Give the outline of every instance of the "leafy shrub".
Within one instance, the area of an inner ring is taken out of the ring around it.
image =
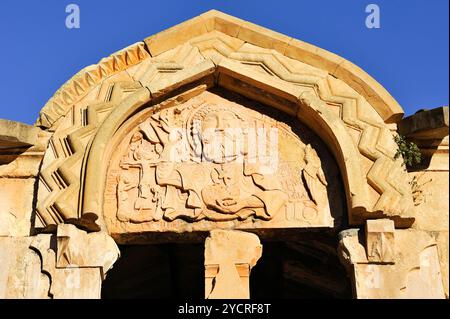
[[[422,157],[420,151],[418,147],[415,143],[407,141],[405,137],[401,135],[397,135],[393,137],[398,147],[397,151],[394,157],[396,159],[402,156],[404,165],[411,167],[417,164],[421,164]]]

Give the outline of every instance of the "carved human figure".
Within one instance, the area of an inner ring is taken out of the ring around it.
[[[139,177],[137,185],[138,191],[138,195],[134,205],[134,209],[129,210],[129,200],[128,191],[137,186],[132,186],[131,178],[127,175],[123,175],[123,179],[118,182],[123,184],[120,188],[118,216],[120,212],[120,219],[130,220],[137,222],[156,220],[160,219],[160,214],[157,210],[161,195],[160,187],[155,182],[155,166],[159,157],[157,149],[157,145],[150,143],[144,139],[144,134],[139,131],[131,137],[129,152],[124,158],[121,163],[121,167],[126,170],[133,168],[139,168]],[[137,209],[138,215],[133,211]]]
[[[288,196],[282,191],[281,184],[276,176],[265,174],[260,161],[249,162],[246,152],[248,142],[243,136],[244,132],[242,128],[243,124],[236,114],[228,110],[218,109],[207,114],[202,122],[201,131],[201,137],[205,158],[218,164],[211,173],[213,185],[207,187],[202,190],[202,197],[207,207],[224,214],[237,215],[240,219],[244,219],[254,214],[259,217],[265,219],[271,219],[285,203]]]
[[[319,188],[319,185],[327,186],[328,184],[325,176],[321,166],[321,162],[319,157],[314,149],[313,149],[309,143],[305,148],[304,166],[302,169],[302,173],[311,196],[311,199],[317,206],[319,202],[319,194],[323,194],[322,193]]]
[[[128,216],[129,213],[133,211],[129,201],[130,197],[128,192],[137,186],[133,182],[128,170],[124,170],[119,176],[117,185],[118,203],[118,207],[117,218],[121,221],[129,221],[130,219]]]
[[[253,152],[254,148],[267,150],[268,142],[266,138],[255,146],[249,135],[250,129],[255,129],[257,139],[268,131],[260,128],[271,128],[274,124],[261,121],[246,114],[240,115],[231,107],[206,102],[187,108],[169,108],[161,110],[139,125],[139,130],[131,136],[127,153],[120,163],[121,170],[139,172],[132,178],[127,175],[118,180],[119,219],[138,222],[164,219],[170,221],[180,218],[195,221],[206,219],[215,221],[244,220],[252,216],[265,220],[270,220],[282,210],[285,211],[287,200],[301,202],[305,219],[312,220],[317,213],[319,204],[325,201],[327,183],[317,152],[308,144],[303,150],[303,164],[300,168],[301,175],[290,174],[286,180],[286,172],[280,172],[285,167],[272,166],[268,169],[267,160],[273,158],[264,153],[261,159],[259,152]],[[134,201],[132,211],[128,213],[130,201]],[[132,199],[127,194],[134,188],[138,189],[132,193]]]
[[[171,220],[178,217],[201,218],[205,217],[216,220],[244,219],[252,215],[265,219],[270,219],[276,214],[286,201],[287,195],[282,191],[280,183],[275,177],[264,174],[257,163],[250,164],[246,160],[240,161],[245,152],[239,141],[242,123],[236,114],[228,110],[224,110],[214,106],[208,106],[209,110],[201,119],[199,138],[201,146],[201,163],[181,163],[163,158],[156,169],[156,177],[158,184],[166,186],[166,190],[163,208],[166,212],[165,217]],[[160,116],[159,123],[152,123],[152,127],[164,147],[163,154],[173,154],[173,150],[168,151],[168,147],[174,148],[176,137],[170,141],[171,133],[166,122]]]
[[[165,188],[163,198],[160,203],[160,207],[164,212],[164,218],[171,220],[181,216],[192,219],[198,218],[201,212],[202,204],[201,198],[195,190],[200,186],[197,185],[205,182],[205,176],[202,176],[201,167],[187,163],[185,156],[189,152],[185,147],[183,132],[176,126],[173,111],[169,109],[153,115],[150,121],[148,121],[143,129],[152,143],[160,143],[162,147],[159,158],[156,164],[155,180],[158,185]],[[196,177],[188,180],[187,175]]]

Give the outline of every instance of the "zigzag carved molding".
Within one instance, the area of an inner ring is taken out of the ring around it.
[[[147,51],[143,42],[139,42],[115,53],[101,60],[98,64],[86,67],[75,75],[62,86],[46,104],[41,111],[38,119],[35,125],[47,128],[51,128],[57,120],[66,115],[69,108],[76,103],[92,89],[96,85],[106,78],[140,62],[151,56]]]
[[[294,85],[307,86],[313,88],[319,98],[326,102],[340,107],[341,118],[347,126],[360,132],[358,147],[361,154],[373,162],[367,173],[368,183],[381,195],[373,207],[373,211],[383,211],[391,215],[408,215],[412,206],[412,199],[407,176],[398,161],[394,161],[394,146],[391,132],[383,122],[372,119],[365,114],[363,105],[364,101],[360,95],[340,91],[332,82],[337,81],[325,72],[306,65],[299,67],[294,66],[289,59],[274,51],[246,45],[241,41],[214,31],[155,57],[150,57],[141,43],[133,48],[108,58],[109,64],[103,61],[103,66],[96,66],[96,71],[82,71],[66,84],[44,108],[40,120],[42,126],[52,126],[57,119],[68,115],[67,111],[72,103],[86,94],[93,85],[100,83],[106,76],[127,68],[136,82],[130,82],[126,85],[118,83],[113,88],[115,98],[104,102],[93,103],[86,108],[88,123],[74,121],[72,126],[58,129],[53,136],[48,152],[53,152],[55,159],[41,171],[40,179],[48,193],[38,206],[38,213],[44,225],[57,224],[71,218],[77,218],[80,187],[81,167],[85,151],[101,122],[123,96],[124,92],[132,90],[169,77],[173,74],[209,58],[216,62],[222,58],[229,58],[240,62],[249,67],[260,67],[268,73]],[[128,67],[139,63],[133,71]],[[84,79],[84,84],[77,79]],[[130,50],[135,53],[126,53]]]
[[[80,187],[80,178],[83,159],[88,145],[100,125],[106,116],[118,102],[122,100],[125,96],[142,87],[139,82],[118,82],[112,88],[111,96],[108,97],[108,101],[89,105],[86,109],[86,116],[88,123],[82,123],[86,121],[81,120],[68,129],[64,129],[54,134],[51,140],[52,147],[57,155],[57,159],[47,166],[43,168],[40,175],[40,179],[49,193],[45,200],[40,202],[37,208],[38,215],[45,226],[53,224],[58,224],[69,219],[78,218],[78,206]]]
[[[78,218],[78,206],[80,191],[81,167],[86,148],[103,120],[118,103],[123,99],[125,94],[131,93],[135,90],[151,83],[168,77],[190,65],[199,63],[204,60],[198,49],[189,45],[184,45],[162,54],[156,58],[149,58],[142,62],[138,69],[133,75],[137,82],[117,83],[111,86],[106,102],[98,101],[87,106],[85,117],[75,118],[76,109],[63,114],[67,117],[72,115],[73,119],[67,129],[62,125],[53,135],[50,142],[50,150],[54,155],[55,159],[46,166],[44,165],[40,174],[40,181],[45,194],[37,207],[37,214],[43,226],[58,224],[70,219]]]
[[[258,49],[259,52],[246,52],[233,52],[229,57],[242,62],[260,63],[277,77],[290,83],[314,86],[317,94],[323,101],[341,105],[342,113],[342,119],[347,126],[354,128],[361,132],[358,147],[362,155],[374,162],[367,175],[368,182],[381,196],[374,206],[373,211],[383,211],[393,215],[406,215],[410,213],[413,202],[409,185],[409,177],[402,167],[401,162],[394,160],[395,148],[392,134],[384,123],[375,121],[365,115],[362,105],[363,97],[356,95],[348,95],[334,91],[328,75],[326,80],[317,75],[298,73],[288,69],[287,65],[280,57],[279,53],[272,50]]]

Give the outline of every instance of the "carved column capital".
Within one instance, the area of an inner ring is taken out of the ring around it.
[[[366,220],[366,247],[367,255],[369,262],[382,263],[395,263],[395,230],[394,221],[387,219],[381,219],[377,220]]]
[[[254,267],[262,254],[262,246],[258,237],[254,234],[239,231],[217,230],[212,230],[205,243],[205,297],[208,299],[246,299],[250,298],[249,283],[250,270]]]
[[[56,268],[62,268],[97,267],[101,269],[102,280],[104,281],[106,273],[120,256],[120,252],[114,240],[105,232],[88,233],[75,227],[74,225],[66,224],[59,224],[57,230],[57,243]]]

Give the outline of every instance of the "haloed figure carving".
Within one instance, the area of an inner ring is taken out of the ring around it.
[[[254,214],[258,217],[265,219],[269,219],[280,209],[287,199],[287,195],[283,192],[280,184],[275,175],[269,176],[263,173],[259,166],[260,164],[257,158],[253,164],[249,163],[245,149],[246,139],[243,139],[243,132],[240,120],[235,113],[225,110],[218,110],[208,113],[202,121],[201,132],[201,137],[203,148],[203,156],[216,163],[210,173],[213,184],[204,188],[202,192],[202,197],[207,207],[215,211],[244,219]],[[220,216],[216,218],[223,219],[227,217]]]

